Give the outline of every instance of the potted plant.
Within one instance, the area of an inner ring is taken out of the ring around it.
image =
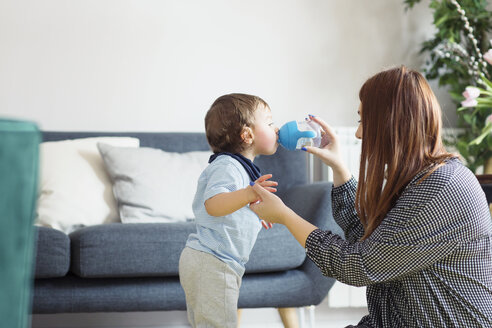
[[[487,0],[431,0],[429,6],[434,12],[434,24],[436,28],[436,32],[433,38],[424,42],[421,51],[431,53],[424,69],[424,74],[429,80],[438,79],[440,86],[447,87],[451,96],[458,108],[458,126],[462,132],[452,142],[465,160],[467,165],[472,171],[477,172],[477,168],[485,165],[485,173],[492,173],[492,116],[492,85],[490,81],[492,73],[492,52],[487,33],[492,29],[492,13],[487,10]],[[421,0],[403,0],[409,9]]]

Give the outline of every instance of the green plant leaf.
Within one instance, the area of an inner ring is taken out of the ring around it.
[[[450,91],[449,94],[452,98],[454,100],[459,102],[463,100],[464,98],[461,93],[453,92]]]
[[[484,77],[482,77],[482,79],[486,84],[488,90],[492,90],[492,82],[486,78]]]
[[[462,140],[457,142],[456,147],[458,150],[461,155],[466,158],[469,157],[468,148],[468,142]]]
[[[469,145],[477,145],[481,144],[484,139],[492,132],[492,123],[488,123],[482,131],[482,134],[475,139],[470,142]]]
[[[435,22],[434,24],[437,28],[438,27],[442,24],[448,20],[449,14],[445,14],[445,15],[441,17],[436,21]]]

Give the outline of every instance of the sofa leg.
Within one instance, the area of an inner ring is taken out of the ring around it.
[[[242,313],[242,309],[238,309],[237,312],[237,328],[241,327],[240,326],[240,324]]]
[[[277,309],[281,318],[283,324],[285,328],[299,328],[299,321],[297,313],[296,308],[279,308]]]

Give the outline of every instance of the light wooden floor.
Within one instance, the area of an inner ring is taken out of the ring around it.
[[[182,328],[189,327],[186,318],[186,313],[182,311],[170,311],[168,312],[148,312],[124,313],[69,314],[47,315],[33,315],[32,328],[149,328]],[[308,328],[318,327],[327,328],[344,327],[350,324],[356,324],[363,315],[367,314],[367,308],[330,308],[326,302],[315,308],[315,325],[311,326],[309,320],[309,310],[304,311],[306,319],[303,327]],[[279,315],[275,309],[268,308],[266,309],[244,309],[241,321],[241,328],[283,328]]]

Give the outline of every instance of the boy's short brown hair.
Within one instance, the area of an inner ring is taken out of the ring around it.
[[[260,104],[268,108],[269,106],[265,101],[259,97],[251,95],[235,93],[222,96],[215,100],[205,116],[205,125],[206,135],[208,142],[211,147],[213,152],[224,152],[237,153],[243,151],[245,146],[241,137],[241,133],[244,127],[254,127],[254,113]]]

